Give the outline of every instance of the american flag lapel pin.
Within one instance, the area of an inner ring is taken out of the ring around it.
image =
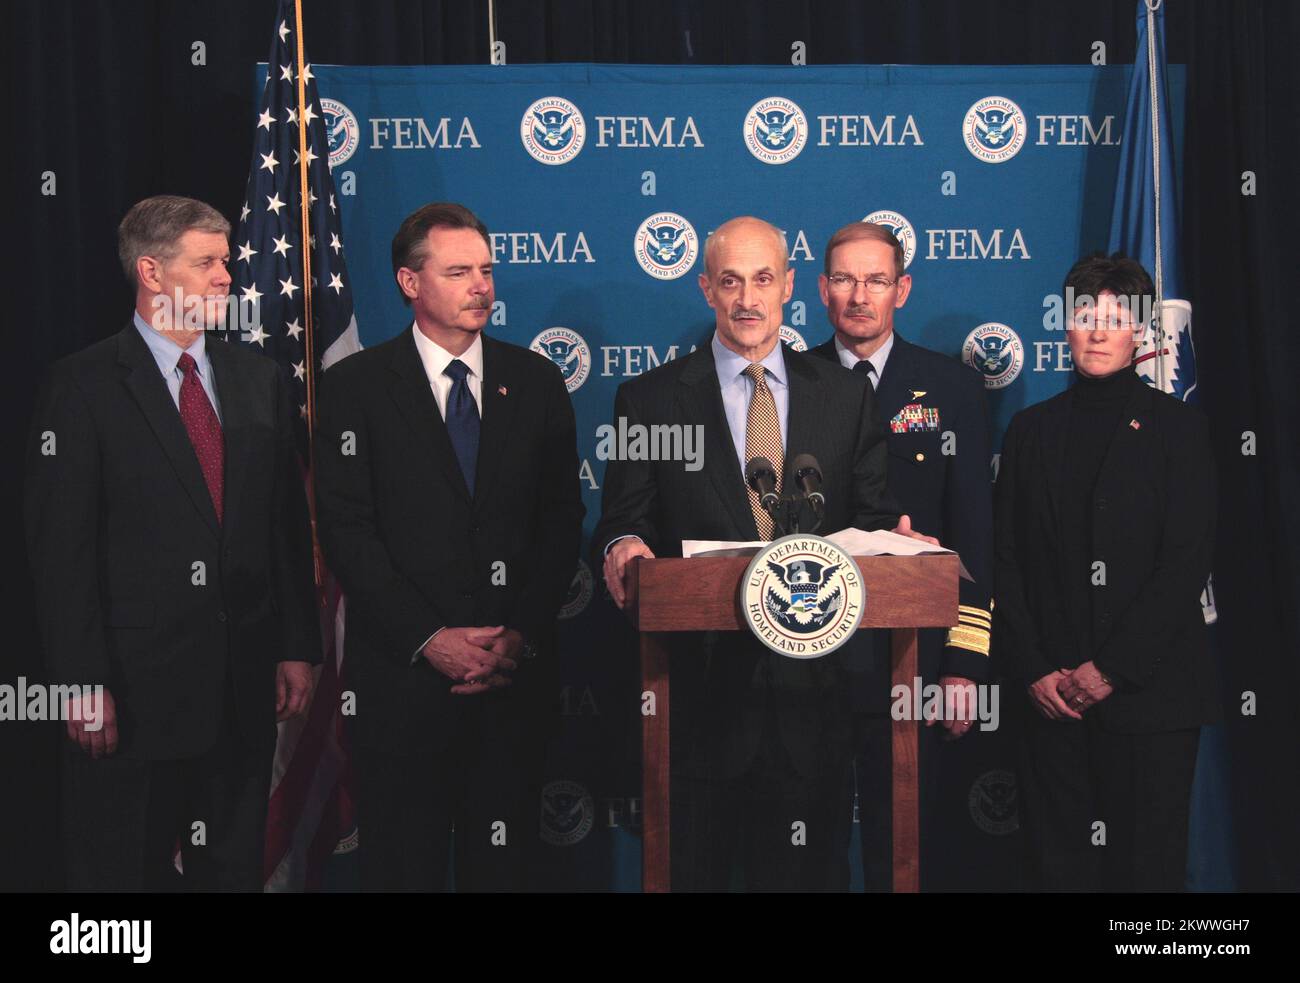
[[[1130,420],[1129,426],[1134,430],[1140,430],[1141,426],[1140,422],[1135,418]]]
[[[498,394],[505,397],[508,393],[508,388],[504,385],[498,385],[497,390]]]

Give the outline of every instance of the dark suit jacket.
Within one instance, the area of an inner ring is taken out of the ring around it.
[[[474,496],[470,496],[409,327],[393,339],[344,359],[325,372],[319,395],[315,469],[320,536],[328,562],[347,594],[346,672],[359,700],[354,729],[360,742],[398,753],[443,749],[457,733],[458,721],[469,701],[483,701],[493,728],[517,730],[523,739],[535,739],[535,720],[555,694],[554,621],[577,567],[584,510],[580,496],[574,413],[560,372],[550,361],[530,351],[485,336],[482,420]],[[414,654],[434,631],[443,627],[499,625],[516,629],[542,650],[534,661],[521,664],[509,688],[469,697],[450,694],[451,680]]]
[[[224,519],[219,524],[192,445],[156,362],[133,323],[122,332],[52,365],[34,415],[27,465],[26,524],[46,659],[54,683],[105,684],[114,698],[120,722],[119,755],[161,760],[195,756],[213,746],[219,733],[227,684],[232,685],[240,733],[251,746],[271,748],[275,739],[274,674],[278,661],[320,662],[321,648],[303,478],[294,444],[292,403],[274,362],[252,351],[208,337],[206,343],[221,408],[224,443]],[[55,453],[41,452],[50,433]]]
[[[978,372],[952,358],[910,343],[895,333],[893,346],[875,393],[886,432],[888,451],[888,491],[901,512],[909,515],[914,529],[937,537],[944,546],[957,552],[974,581],[960,580],[960,604],[971,610],[961,612],[963,629],[950,636],[944,629],[924,630],[920,633],[920,663],[923,677],[932,682],[940,673],[959,675],[978,682],[989,679],[989,654],[973,648],[986,647],[992,574],[993,542],[989,423],[983,381]],[[888,709],[889,677],[888,651],[876,639],[876,656],[853,666],[865,670],[855,677],[855,709],[878,711]],[[938,411],[938,430],[894,432],[890,422],[910,403]],[[833,337],[810,353],[840,365]],[[945,433],[954,434],[953,453],[944,454]],[[856,651],[866,647],[866,638],[852,642]]]
[[[704,439],[703,469],[691,473],[681,462],[611,460],[606,469],[601,518],[593,535],[593,560],[600,569],[607,544],[623,535],[636,534],[660,557],[680,556],[683,539],[756,540],[758,534],[726,418],[711,347],[707,346],[620,385],[613,414],[633,424],[703,426]],[[848,751],[847,682],[838,653],[816,660],[795,660],[773,653],[746,632],[686,636],[672,663],[674,740],[691,749],[674,767],[708,769],[714,776],[739,774],[755,754],[770,704],[775,706],[782,736],[798,770],[810,775],[827,748]],[[892,528],[898,516],[885,499],[885,445],[872,391],[865,379],[788,348],[783,352],[790,386],[785,462],[802,452],[814,454],[823,469],[826,510],[823,533],[852,526],[864,529]]]
[[[1105,458],[1092,497],[1093,556],[1106,564],[1106,585],[1096,587],[1092,597],[1093,662],[1115,682],[1116,692],[1091,710],[1108,730],[1126,733],[1146,733],[1193,727],[1220,719],[1221,712],[1199,597],[1209,575],[1214,536],[1215,473],[1206,420],[1200,410],[1149,387],[1134,375],[1127,402]],[[1068,636],[1061,557],[1060,508],[1072,389],[1017,413],[1006,432],[996,490],[995,655],[1027,684],[1056,669],[1078,664],[1079,641]]]

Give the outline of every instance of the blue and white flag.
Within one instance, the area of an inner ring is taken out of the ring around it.
[[[1182,275],[1179,202],[1174,155],[1178,150],[1167,83],[1163,3],[1152,10],[1146,0],[1137,0],[1137,53],[1130,85],[1108,247],[1139,261],[1152,277],[1157,291],[1151,324],[1135,356],[1135,369],[1149,384],[1186,401],[1198,402],[1196,361],[1192,329],[1192,306],[1186,295]],[[1206,623],[1217,621],[1211,580],[1201,598]]]
[[[1136,371],[1152,385],[1185,401],[1197,402],[1197,376],[1192,331],[1192,308],[1185,292],[1181,268],[1178,192],[1173,156],[1176,150],[1166,75],[1163,3],[1138,0],[1136,56],[1127,105],[1122,155],[1119,164],[1109,247],[1141,262],[1155,281],[1156,299],[1151,325],[1135,357]],[[1190,815],[1187,885],[1192,891],[1228,891],[1236,887],[1233,864],[1226,738],[1221,726],[1202,728]],[[1202,610],[1207,625],[1217,621],[1211,578],[1201,596]]]
[[[1163,4],[1150,11],[1146,0],[1139,0],[1137,7],[1137,50],[1128,99],[1108,248],[1138,260],[1151,275],[1157,289],[1152,324],[1134,360],[1139,375],[1158,388],[1185,400],[1194,399],[1197,382],[1190,302],[1186,298],[1181,272],[1179,203],[1174,155],[1177,150],[1166,75]]]

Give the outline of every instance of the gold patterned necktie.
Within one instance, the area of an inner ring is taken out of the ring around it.
[[[749,407],[746,432],[745,461],[749,461],[758,456],[767,458],[772,464],[776,473],[779,493],[783,466],[783,452],[778,414],[773,396],[766,382],[764,366],[760,363],[752,363],[743,371],[755,384]],[[773,519],[761,505],[758,494],[747,484],[747,494],[761,540],[771,541],[774,532]]]

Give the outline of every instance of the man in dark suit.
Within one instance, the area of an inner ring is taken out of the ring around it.
[[[882,419],[887,420],[888,492],[917,526],[935,534],[949,548],[957,551],[973,579],[960,582],[959,624],[948,630],[929,629],[919,632],[918,668],[925,685],[936,681],[955,697],[951,712],[939,722],[929,719],[921,742],[922,850],[937,843],[937,791],[944,783],[944,763],[955,764],[941,751],[939,735],[959,739],[972,727],[975,707],[967,703],[974,683],[988,680],[992,538],[989,426],[983,383],[978,373],[954,359],[907,342],[894,331],[894,312],[905,305],[911,289],[901,245],[887,227],[858,221],[838,229],[827,245],[819,289],[835,334],[811,353],[867,377],[874,388]],[[845,656],[852,670],[856,765],[848,775],[847,801],[839,817],[850,826],[855,773],[859,802],[889,803],[892,795],[889,633],[881,630],[855,638]],[[859,809],[865,886],[870,891],[889,891],[892,881],[890,810]],[[923,875],[936,869],[935,864],[921,863]],[[836,875],[845,884],[847,868]]]
[[[174,885],[173,850],[179,837],[187,889],[259,891],[262,886],[263,834],[277,721],[302,711],[311,693],[310,663],[320,662],[320,634],[312,584],[310,533],[287,389],[271,359],[205,337],[205,329],[221,325],[228,289],[229,225],[217,211],[195,200],[162,195],[133,206],[119,227],[119,256],[136,289],[136,317],[120,333],[54,364],[35,411],[28,461],[26,507],[28,542],[49,676],[53,684],[103,686],[102,691],[70,707],[62,766],[61,828],[68,887],[74,890],[162,890]]]
[[[1180,891],[1185,881],[1191,791],[1201,725],[1223,719],[1200,598],[1209,573],[1214,541],[1215,473],[1207,423],[1202,411],[1145,384],[1132,365],[1154,293],[1149,275],[1131,258],[1098,254],[1081,259],[1068,273],[1063,293],[1075,300],[1067,336],[1075,371],[1069,390],[1017,413],[1006,431],[996,493],[997,656],[1024,685],[1028,701],[1019,774],[1021,816],[1035,887],[1045,890]]]
[[[331,366],[321,386],[316,469],[320,532],[328,561],[347,593],[346,667],[358,700],[355,727],[362,885],[365,890],[442,890],[455,824],[455,886],[461,890],[511,890],[524,888],[527,850],[538,835],[539,787],[545,731],[557,687],[553,625],[577,565],[582,522],[574,414],[560,371],[542,355],[482,335],[494,300],[492,256],[486,227],[464,206],[434,202],[407,216],[392,241],[392,267],[403,300],[414,309],[414,322],[391,340]]]
[[[747,217],[727,221],[707,239],[700,287],[715,313],[716,329],[711,344],[619,386],[614,415],[634,425],[702,428],[704,468],[690,471],[679,461],[610,460],[606,470],[601,519],[593,535],[594,554],[616,604],[623,606],[625,566],[635,557],[680,556],[683,539],[771,540],[773,525],[742,476],[745,462],[760,454],[772,460],[778,471],[799,452],[815,455],[824,471],[825,532],[846,528],[911,530],[885,500],[885,445],[872,391],[864,379],[779,345],[782,310],[794,287],[784,236],[767,222]],[[673,681],[671,878],[675,890],[725,890],[731,883],[733,860],[739,858],[748,890],[823,890],[835,843],[831,828],[840,779],[850,750],[846,680],[837,654],[810,661],[778,656],[745,632],[685,636],[670,662]],[[794,822],[804,822],[806,846],[791,835]]]

